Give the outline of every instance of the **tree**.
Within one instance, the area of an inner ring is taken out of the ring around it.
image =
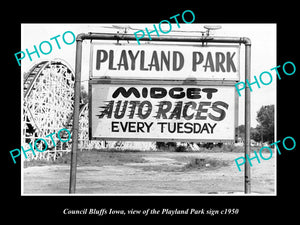
[[[261,140],[261,136],[258,129],[254,128],[251,128],[250,137],[252,139],[257,142],[261,142],[262,138]]]
[[[81,98],[81,104],[85,104],[88,103],[88,94],[84,88],[84,86],[81,86],[81,95],[80,100]]]
[[[257,113],[257,117],[256,119],[259,124],[257,125],[256,129],[260,135],[262,143],[263,142],[273,143],[274,141],[274,105],[265,105],[267,106],[262,106],[258,112]]]
[[[245,125],[239,125],[236,129],[236,133],[238,136],[239,137],[243,140],[244,143],[245,137]]]
[[[256,128],[251,127],[250,130],[250,139],[252,139],[258,142],[260,141],[260,135]],[[236,128],[236,132],[238,135],[238,137],[242,138],[243,142],[245,141],[245,125],[240,125]]]

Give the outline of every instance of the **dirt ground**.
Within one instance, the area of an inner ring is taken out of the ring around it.
[[[234,161],[238,157],[243,156],[243,153],[199,152],[134,152],[122,153],[118,152],[106,153],[93,151],[92,153],[87,152],[78,156],[77,176],[76,187],[76,194],[85,194],[108,195],[122,194],[133,195],[143,194],[160,195],[187,195],[210,194],[214,195],[223,194],[235,194],[242,195],[244,192],[244,168],[239,172]],[[22,187],[22,194],[28,195],[43,194],[47,195],[50,194],[68,194],[70,170],[69,157],[59,163],[50,164],[50,163],[31,165],[23,168]],[[266,161],[262,160],[259,165],[256,160],[252,160],[253,165],[251,168],[251,189],[253,194],[276,195],[276,186],[275,156]],[[203,162],[200,166],[199,162]]]

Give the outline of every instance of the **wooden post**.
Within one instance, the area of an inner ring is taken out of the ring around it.
[[[75,71],[74,100],[73,119],[73,123],[72,142],[71,159],[70,176],[69,193],[75,193],[76,185],[76,181],[77,159],[78,142],[79,122],[79,109],[80,105],[81,77],[81,71],[82,49],[82,39],[77,39],[76,42],[76,54]]]
[[[245,194],[250,194],[251,192],[251,186],[250,169],[250,165],[248,159],[247,161],[246,153],[250,158],[250,135],[251,119],[250,102],[251,104],[250,97],[250,91],[249,86],[246,85],[245,94],[245,157],[246,161],[245,166],[245,183],[244,181],[245,187]],[[247,79],[251,84],[250,77],[251,55],[251,45],[246,43],[245,48],[245,84]]]

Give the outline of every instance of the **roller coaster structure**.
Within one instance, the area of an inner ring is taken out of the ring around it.
[[[22,145],[25,150],[29,142],[33,146],[37,139],[42,138],[47,141],[48,147],[46,151],[42,152],[35,152],[35,155],[28,151],[27,154],[27,160],[38,159],[54,160],[71,150],[72,138],[69,142],[63,143],[54,135],[52,136],[55,144],[54,145],[50,137],[45,137],[50,134],[57,133],[61,128],[66,128],[72,133],[73,106],[74,98],[74,73],[69,64],[61,59],[54,59],[41,61],[35,64],[28,72],[24,74],[23,87],[23,108]],[[82,103],[80,107],[79,132],[79,150],[102,149],[110,148],[119,149],[137,149],[144,150],[155,149],[154,143],[144,143],[113,141],[109,142],[103,141],[90,141],[88,137],[88,103],[84,104]],[[40,149],[44,149],[42,142],[36,145]]]
[[[30,154],[27,159],[56,159],[64,153],[70,151],[71,147],[71,141],[64,143],[59,142],[57,137],[53,135],[54,140],[56,144],[54,145],[50,138],[46,138],[44,137],[54,132],[56,133],[63,128],[68,128],[72,133],[72,118],[74,95],[74,73],[70,66],[64,61],[60,59],[53,59],[55,60],[42,61],[35,64],[28,72],[24,74],[23,89],[23,144],[29,143],[33,144],[38,138],[43,138],[47,140],[48,150],[41,153],[36,151],[36,155]],[[86,117],[87,113],[88,105],[86,104],[81,106],[81,115],[82,119],[80,121],[81,125],[80,140],[88,140],[87,135],[87,130],[85,124],[88,122]],[[87,145],[87,141],[80,141],[81,147],[92,147]],[[93,143],[95,147],[101,147],[101,142]]]

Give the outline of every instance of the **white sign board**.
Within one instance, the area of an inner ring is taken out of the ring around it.
[[[118,44],[112,44],[92,43],[92,57],[90,65],[90,76],[94,78],[105,78],[112,79],[116,78],[127,79],[143,79],[184,80],[188,79],[197,80],[228,80],[239,81],[239,46],[235,45],[203,46],[200,44],[188,45],[170,44],[166,45],[156,44],[143,45],[131,44],[122,45]]]
[[[236,92],[234,86],[205,86],[158,84],[119,84],[115,83],[105,84],[98,80],[90,81],[89,88],[91,94],[90,98],[90,139],[97,139],[138,140],[151,140],[160,141],[175,140],[182,141],[186,140],[191,141],[232,141],[235,137],[235,128],[237,116],[237,103]]]

